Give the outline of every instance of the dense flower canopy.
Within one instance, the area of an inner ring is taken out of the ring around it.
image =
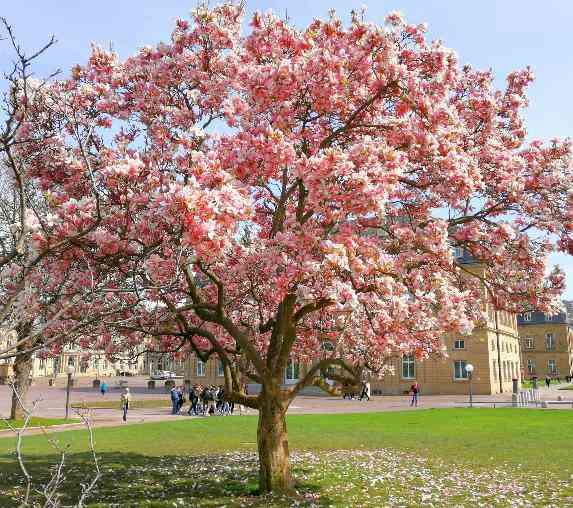
[[[96,46],[87,64],[74,68],[71,77],[46,87],[20,131],[23,136],[37,135],[39,142],[22,144],[22,156],[30,160],[29,173],[43,188],[52,206],[51,224],[34,232],[37,246],[93,228],[76,242],[69,258],[88,260],[85,274],[98,281],[103,307],[115,304],[119,312],[93,332],[98,344],[112,352],[156,336],[158,350],[192,350],[221,357],[247,354],[253,380],[281,370],[290,356],[308,360],[331,358],[380,367],[387,355],[410,350],[422,357],[437,349],[445,332],[467,333],[481,316],[484,300],[514,312],[528,305],[551,312],[563,287],[564,275],[557,269],[546,276],[548,254],[556,249],[573,253],[573,197],[570,141],[527,142],[522,110],[527,105],[526,88],[533,77],[529,69],[509,74],[505,90],[494,89],[492,72],[460,66],[455,52],[425,38],[425,26],[407,24],[398,14],[390,14],[382,27],[355,16],[347,27],[334,15],[299,29],[270,14],[254,14],[246,34],[241,34],[242,8],[227,4],[211,9],[197,8],[191,21],[178,20],[170,42],[146,48],[124,61]],[[458,246],[473,258],[479,270],[459,263],[451,253]]]

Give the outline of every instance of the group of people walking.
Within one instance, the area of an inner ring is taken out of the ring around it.
[[[185,396],[185,390],[183,386],[173,387],[170,392],[172,405],[172,415],[180,414],[185,403],[189,402],[189,408],[186,414],[194,416],[219,415],[225,416],[234,414],[235,406],[234,402],[229,400],[226,396],[224,387],[212,385],[207,386],[199,385],[194,385],[190,387],[188,394],[188,400]],[[243,413],[243,407],[238,404],[239,414]]]

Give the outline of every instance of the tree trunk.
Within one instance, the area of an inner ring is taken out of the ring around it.
[[[29,379],[31,374],[33,363],[33,355],[30,353],[26,353],[21,355],[16,356],[13,365],[14,390],[12,396],[10,418],[13,419],[23,419],[25,415],[21,404],[26,404],[26,399],[29,387]],[[29,346],[24,345],[17,348],[18,352],[24,350]]]
[[[290,471],[288,443],[285,414],[288,406],[281,399],[278,393],[268,393],[264,386],[259,410],[258,431],[257,435],[259,459],[259,489],[261,493],[276,492],[288,492],[293,490],[294,483]]]

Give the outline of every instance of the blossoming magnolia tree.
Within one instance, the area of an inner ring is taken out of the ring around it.
[[[3,75],[0,117],[0,328],[2,336],[0,359],[13,359],[13,392],[10,418],[23,418],[33,356],[59,353],[64,345],[72,341],[80,341],[79,330],[84,333],[112,309],[122,307],[129,298],[123,297],[120,301],[108,292],[106,274],[113,268],[113,260],[109,259],[107,268],[99,267],[96,271],[80,246],[83,238],[94,231],[101,221],[114,212],[113,201],[101,197],[88,172],[74,184],[70,179],[66,183],[67,192],[52,191],[38,175],[40,171],[49,172],[56,180],[60,171],[70,171],[75,159],[89,161],[80,150],[90,129],[89,115],[81,115],[70,99],[71,94],[54,94],[49,79],[41,80],[34,77],[33,64],[54,42],[54,38],[36,52],[26,53],[18,43],[11,26],[1,17],[2,43],[12,47],[13,61]],[[70,140],[65,147],[57,142],[62,137]],[[91,346],[92,342],[85,340],[80,345]],[[85,196],[78,200],[75,195]]]
[[[491,73],[459,66],[455,52],[425,39],[423,26],[407,25],[398,14],[389,15],[384,26],[365,22],[356,14],[347,28],[334,15],[300,30],[271,15],[254,14],[247,35],[241,35],[241,8],[228,4],[212,9],[198,8],[191,22],[179,20],[170,40],[123,61],[96,47],[86,65],[75,68],[70,79],[56,83],[49,93],[66,96],[89,123],[82,146],[66,135],[52,141],[54,150],[42,152],[32,174],[61,201],[79,204],[65,213],[81,222],[84,207],[95,207],[94,194],[86,192],[86,174],[105,199],[106,218],[77,245],[96,267],[116,267],[106,275],[107,289],[130,305],[119,319],[105,320],[99,341],[113,352],[153,338],[156,350],[194,352],[200,358],[218,357],[223,362],[227,397],[259,411],[258,443],[261,491],[291,489],[285,412],[300,389],[313,383],[334,392],[323,377],[342,382],[357,379],[361,369],[379,370],[389,355],[409,352],[423,358],[438,348],[444,332],[468,333],[480,316],[479,300],[486,290],[495,306],[516,312],[526,304],[551,312],[563,285],[563,274],[555,269],[546,278],[547,255],[555,249],[573,252],[573,216],[569,141],[528,142],[520,112],[527,102],[524,90],[533,77],[529,69],[510,74],[505,91],[494,90]],[[283,387],[283,375],[290,359],[307,362],[309,369],[296,385]],[[452,256],[452,245],[464,248],[482,266],[478,273],[468,273]],[[261,384],[259,394],[244,393],[245,379]],[[68,154],[55,172],[52,157],[60,149]],[[112,338],[111,327],[121,331],[121,340]]]

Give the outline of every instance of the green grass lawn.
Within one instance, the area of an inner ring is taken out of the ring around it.
[[[29,427],[47,427],[57,425],[67,424],[72,423],[77,423],[81,420],[77,419],[53,419],[46,418],[32,417],[29,422]],[[0,419],[0,430],[10,430],[10,425],[13,427],[20,428],[23,426],[24,420]]]
[[[169,398],[165,398],[161,399],[135,399],[130,402],[130,408],[135,409],[171,407],[172,404]],[[90,401],[89,403],[77,402],[73,402],[71,405],[72,408],[84,408],[107,409],[120,409],[120,399],[116,400],[110,400]]]
[[[442,492],[450,492],[448,500],[459,506],[475,506],[479,500],[489,506],[507,506],[515,496],[534,496],[529,501],[562,506],[573,505],[571,443],[573,411],[559,410],[494,409],[433,409],[411,412],[322,415],[293,415],[288,418],[289,438],[295,473],[300,482],[301,505],[333,506],[440,505]],[[289,506],[293,500],[258,498],[249,494],[256,486],[256,416],[195,418],[175,417],[174,421],[95,429],[96,447],[105,472],[96,497],[107,501],[92,506],[124,505],[129,495],[139,499],[142,506],[248,506]],[[58,440],[69,445],[70,465],[68,494],[74,494],[74,478],[89,476],[90,468],[86,431],[68,431],[56,434]],[[42,478],[57,458],[43,436],[29,436],[24,443],[24,451],[33,470]],[[14,484],[18,476],[12,452],[14,439],[0,439],[0,506],[17,506],[2,503],[2,490],[9,496],[15,496]],[[495,495],[504,491],[499,503]]]
[[[533,388],[533,381],[531,380],[522,380],[521,383],[521,387],[522,389],[526,389]],[[538,386],[542,385],[541,381],[538,381]]]

